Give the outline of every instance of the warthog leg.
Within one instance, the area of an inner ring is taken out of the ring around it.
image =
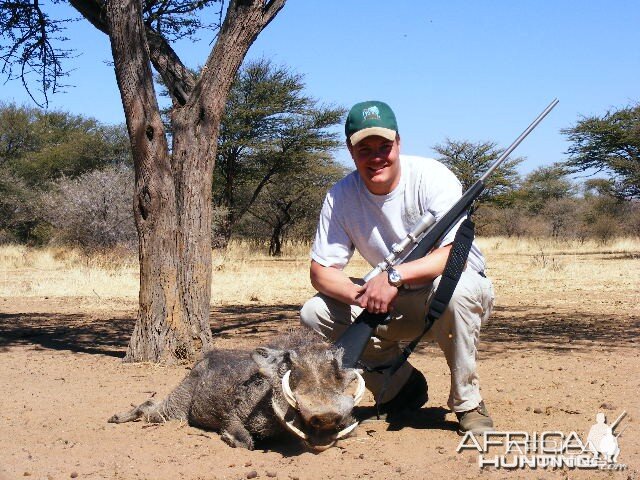
[[[233,447],[241,447],[250,450],[254,450],[254,443],[251,435],[238,418],[233,417],[223,426],[220,432],[222,440],[230,446]]]
[[[166,419],[159,410],[163,403],[164,402],[157,402],[150,399],[138,406],[126,412],[113,415],[108,421],[110,423],[123,423],[135,421],[141,418],[150,423],[160,423],[166,421]]]

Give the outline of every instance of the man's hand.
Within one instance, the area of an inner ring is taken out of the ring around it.
[[[371,313],[387,313],[393,309],[393,304],[398,294],[398,288],[389,284],[387,272],[382,272],[359,288],[359,292],[356,298],[359,306],[365,309]]]

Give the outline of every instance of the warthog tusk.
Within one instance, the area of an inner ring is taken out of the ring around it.
[[[309,436],[294,425],[292,420],[287,421],[285,417],[285,413],[282,411],[274,398],[272,398],[272,406],[277,417],[279,417],[287,428],[293,433],[305,441],[309,440]],[[314,446],[312,447],[318,450],[323,450],[333,445],[337,440],[346,436],[354,430],[358,426],[359,422],[356,422],[351,425],[338,432],[330,444],[322,448],[318,446]]]
[[[351,425],[338,432],[336,436],[336,440],[342,438],[350,433],[357,427],[359,422],[356,422]]]
[[[304,440],[308,440],[308,435],[307,435],[299,429],[293,425],[293,420],[287,421],[285,417],[285,413],[281,410],[276,401],[274,397],[271,402],[275,413],[281,419],[284,424],[290,431],[298,436]]]
[[[288,428],[294,433],[304,440],[308,440],[308,436],[303,432],[299,429],[293,425],[293,420],[289,421],[285,421],[285,424],[287,428]]]
[[[356,376],[358,381],[358,384],[356,392],[354,394],[354,406],[358,405],[362,399],[364,395],[366,387],[365,386],[365,382],[361,374],[356,370],[354,370]],[[350,428],[352,427],[347,427]]]
[[[289,383],[290,375],[292,370],[288,370],[284,375],[282,379],[282,388],[284,396],[286,400],[292,408],[298,410],[297,402],[294,396]]]

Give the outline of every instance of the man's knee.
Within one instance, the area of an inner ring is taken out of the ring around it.
[[[448,309],[454,314],[454,318],[458,320],[462,320],[467,324],[475,324],[480,325],[484,314],[484,306],[487,302],[482,298],[483,290],[480,283],[486,280],[475,272],[465,271],[462,276],[449,302]]]
[[[314,296],[305,302],[300,311],[300,318],[301,324],[316,331],[319,331],[320,319],[322,315],[321,310],[327,311],[326,303],[318,296]]]
[[[450,305],[463,305],[482,304],[482,298],[483,290],[481,283],[486,280],[476,272],[467,270],[463,272],[454,291],[450,301]]]

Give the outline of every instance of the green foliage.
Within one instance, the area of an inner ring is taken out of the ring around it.
[[[118,163],[131,163],[129,139],[123,126],[104,126],[94,119],[62,112],[46,112],[39,109],[0,104],[0,164],[4,165],[14,175],[30,185],[42,185],[61,176],[74,177],[91,170]]]
[[[536,214],[541,212],[549,202],[570,198],[577,192],[576,187],[566,178],[567,172],[559,165],[553,165],[539,167],[527,175],[521,183],[519,188],[511,193],[508,204],[518,206],[531,213]]]
[[[575,126],[561,130],[572,144],[567,152],[570,156],[565,166],[572,172],[582,172],[589,171],[602,172],[608,174],[612,180],[613,192],[620,198],[640,198],[640,103],[636,105],[608,112],[603,116],[582,117]]]
[[[227,220],[222,224],[223,238],[229,239],[234,227],[251,208],[267,186],[273,187],[276,182],[291,182],[290,175],[304,174],[318,158],[340,145],[337,134],[330,132],[329,128],[339,123],[345,113],[344,109],[322,105],[304,93],[304,83],[302,77],[283,67],[278,67],[265,60],[250,63],[241,69],[231,90],[220,129],[213,185],[214,205],[228,209]]]
[[[55,234],[46,218],[47,210],[42,203],[42,194],[49,188],[52,181],[63,178],[74,178],[84,173],[109,166],[131,163],[130,145],[126,130],[121,126],[104,126],[93,119],[62,112],[47,112],[37,108],[19,107],[14,104],[0,104],[0,241],[17,241],[38,244],[46,243]],[[130,206],[130,197],[126,200]]]
[[[474,143],[467,141],[446,139],[444,143],[432,147],[441,156],[437,159],[450,168],[460,181],[464,192],[471,187],[486,171],[493,162],[498,159],[504,150],[498,148],[494,142],[482,142]],[[507,200],[508,196],[517,186],[519,178],[516,168],[524,159],[517,158],[506,160],[493,174],[486,182],[486,188],[476,202],[476,207],[485,204],[502,204]]]
[[[41,235],[44,229],[38,229],[41,234],[36,235],[35,230],[39,223],[39,199],[38,192],[29,187],[21,178],[17,177],[5,166],[0,166],[0,243],[11,242],[24,242],[40,244],[46,241],[48,237]]]
[[[22,107],[18,107],[14,104],[9,104],[5,105],[0,103],[0,164],[5,165],[8,161],[22,157],[27,152],[37,151],[41,144],[39,131],[37,122],[38,110],[33,108]]]
[[[269,253],[274,256],[280,255],[282,245],[287,238],[294,238],[300,240],[310,240],[314,231],[318,216],[326,191],[347,173],[347,169],[337,163],[328,156],[320,154],[315,156],[301,168],[294,168],[274,176],[273,180],[263,190],[259,198],[249,210],[250,216],[241,224],[242,232],[250,236],[269,237]]]
[[[640,228],[640,202],[623,200],[611,194],[609,181],[600,179],[586,182],[581,196],[576,185],[569,184],[571,188],[549,189],[561,194],[553,195],[535,188],[531,189],[532,181],[548,178],[547,172],[536,171],[529,175],[523,183],[528,189],[519,192],[515,200],[508,207],[489,206],[476,214],[475,218],[479,235],[500,235],[522,237],[551,237],[557,239],[573,239],[584,240],[590,237],[604,243],[618,236],[637,236]],[[544,188],[544,181],[540,181],[540,186]],[[552,170],[556,167],[545,167]]]

